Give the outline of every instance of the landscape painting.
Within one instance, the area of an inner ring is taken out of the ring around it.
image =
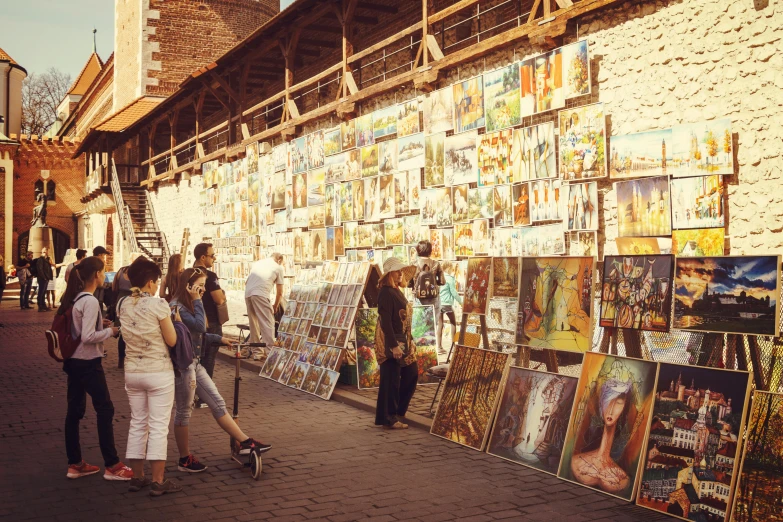
[[[672,129],[665,129],[611,137],[610,179],[626,179],[640,177],[659,176],[667,174],[667,169],[672,167]]]
[[[672,252],[678,257],[701,257],[720,256],[724,255],[725,235],[725,231],[722,227],[712,229],[678,230],[672,231]]]
[[[483,74],[486,115],[486,133],[518,125],[521,123],[520,102],[520,71],[519,66],[515,63],[506,67]]]
[[[424,187],[431,188],[429,187],[443,186],[445,182],[445,133],[439,133],[426,136],[425,143]]]
[[[672,173],[675,177],[684,177],[704,175],[734,175],[733,143],[730,117],[725,119],[705,121],[695,123],[678,125],[673,128]]]
[[[480,128],[485,127],[485,121],[483,87],[483,83],[481,75],[471,79],[455,83],[453,86],[454,118],[454,132],[459,133]]]
[[[559,466],[578,381],[576,377],[561,375],[513,366],[509,370],[488,445],[488,453],[551,474],[556,474]]]
[[[520,259],[517,257],[493,257],[492,297],[512,298],[516,299],[519,294],[519,265]]]
[[[456,345],[449,370],[443,389],[442,395],[432,424],[431,433],[468,447],[482,451],[490,429],[490,424],[501,390],[504,374],[509,362],[509,354]]]
[[[463,299],[463,313],[468,314],[484,314],[486,313],[492,267],[492,259],[483,257],[473,257],[468,260],[467,272],[465,289]],[[456,243],[459,245],[459,238]]]
[[[733,504],[732,522],[763,522],[781,520],[780,493],[783,488],[783,425],[783,394],[757,390],[753,394],[752,406],[745,439],[745,449],[739,474],[735,500]]]
[[[377,308],[359,308],[355,319],[356,331],[356,357],[357,379],[359,389],[369,389],[378,387],[380,378],[379,368],[375,354],[375,334],[378,317]]]
[[[420,118],[419,103],[418,99],[413,99],[397,105],[397,134],[398,138],[421,132],[420,123]]]
[[[560,177],[565,180],[578,180],[605,177],[607,174],[605,145],[606,127],[604,108],[602,102],[591,105],[560,111],[558,115],[559,119],[559,135],[560,149],[559,153]]]
[[[340,153],[342,150],[341,146],[342,144],[341,131],[339,126],[335,128],[324,132],[324,155],[329,156]]]
[[[597,182],[588,182],[586,183],[571,183],[565,186],[567,211],[567,219],[566,223],[568,231],[581,230],[598,230],[598,197]]]
[[[730,519],[729,507],[737,472],[750,379],[749,372],[697,367],[660,362],[648,441],[642,461],[642,473],[637,500],[638,505],[687,520],[702,520],[725,521]]]
[[[671,223],[671,208],[668,176],[648,178],[617,182],[614,184],[617,197],[618,235],[622,237],[637,237],[670,236],[672,228]]]
[[[392,135],[396,135],[397,131],[397,105],[392,105],[392,106],[377,110],[373,114],[373,131],[374,139],[377,140]]]
[[[450,131],[454,129],[453,116],[453,109],[454,103],[453,90],[450,86],[443,89],[431,92],[424,100],[423,114],[424,134],[428,135],[440,132]]]
[[[511,176],[514,183],[518,182],[557,177],[555,143],[555,124],[551,122],[529,127],[514,129],[511,144]]]
[[[675,179],[671,180],[672,228],[677,229],[721,228],[725,226],[724,198],[726,190],[724,183],[724,177],[720,175]]]
[[[427,370],[438,365],[438,360],[436,336],[436,322],[434,314],[434,306],[430,305],[426,306],[414,306],[411,322],[411,333],[413,342],[416,347],[416,355],[418,371],[418,384],[427,384],[438,383],[438,380],[428,375]]]
[[[594,352],[586,352],[584,357],[558,473],[559,477],[628,501],[633,500],[639,471],[645,448],[644,444],[652,410],[658,363],[621,357]]]
[[[397,139],[398,157],[398,169],[404,171],[423,168],[425,165],[425,139],[424,134],[419,133]]]
[[[647,255],[629,256],[605,256],[601,289],[601,308],[599,326],[663,332],[669,332],[671,315],[674,260],[673,255]]]
[[[531,347],[583,352],[590,350],[592,338],[592,295],[595,261],[594,257],[523,257],[522,264],[519,300],[519,312],[516,344]]]
[[[780,292],[780,256],[770,255],[766,256],[737,256],[690,258],[678,258],[676,262],[675,284],[674,325],[678,329],[696,331],[777,336],[779,331],[778,309]]]
[[[445,140],[445,159],[444,184],[448,186],[471,183],[475,183],[478,178],[477,153],[477,131],[473,131],[446,137]]]

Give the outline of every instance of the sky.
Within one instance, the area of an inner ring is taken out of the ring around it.
[[[280,7],[281,11],[290,5],[295,1],[293,0],[281,0],[280,3]]]
[[[93,45],[93,28],[97,29],[97,48],[99,56],[105,61],[113,51],[114,41],[114,0],[25,0],[2,2],[3,29],[0,33],[0,47],[30,73],[43,73],[51,67],[55,67],[75,79],[91,54]]]

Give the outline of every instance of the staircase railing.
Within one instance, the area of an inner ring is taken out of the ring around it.
[[[147,207],[149,210],[151,219],[155,229],[159,234],[161,240],[161,244],[163,257],[163,264],[166,265],[170,257],[170,253],[165,234],[160,228],[154,211],[154,207],[149,199],[147,194]],[[146,190],[145,193],[146,196]]]
[[[138,251],[138,245],[133,227],[129,208],[124,202],[114,160],[112,159],[110,178],[110,185],[121,227],[123,235],[130,248],[131,253]]]

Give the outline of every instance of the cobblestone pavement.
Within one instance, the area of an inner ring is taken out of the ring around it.
[[[440,439],[418,429],[390,433],[374,427],[372,414],[332,401],[328,402],[291,390],[243,371],[239,421],[248,433],[275,446],[265,457],[263,475],[258,483],[228,458],[228,437],[217,427],[207,409],[195,410],[191,425],[191,448],[210,468],[197,476],[180,473],[170,462],[166,475],[184,487],[183,493],[153,499],[144,492],[128,493],[125,484],[105,481],[98,475],[67,481],[63,436],[65,377],[59,366],[46,356],[43,330],[54,314],[20,310],[8,299],[2,304],[0,338],[0,410],[3,418],[0,433],[0,520],[106,520],[113,515],[136,520],[219,520],[329,520],[335,522],[370,518],[377,521],[408,520],[459,520],[600,521],[666,520],[654,513],[558,479]],[[130,414],[121,372],[116,369],[116,344],[111,341],[104,365],[115,406],[115,434],[119,451],[123,456]],[[100,465],[94,414],[89,404],[82,425],[82,446],[86,461]],[[215,380],[229,403],[232,398],[233,367],[219,361]],[[170,431],[169,460],[176,458],[176,448]]]

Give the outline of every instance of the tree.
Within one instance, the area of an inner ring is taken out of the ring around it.
[[[22,133],[30,135],[43,135],[57,119],[57,107],[65,96],[71,83],[71,76],[62,72],[53,67],[41,74],[32,73],[24,80],[22,88]]]

